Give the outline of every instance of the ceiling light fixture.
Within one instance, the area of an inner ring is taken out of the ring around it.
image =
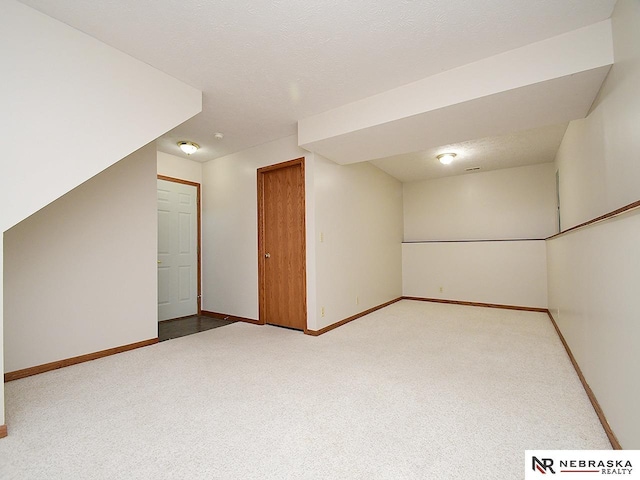
[[[190,155],[194,153],[200,148],[199,145],[193,142],[187,141],[181,141],[177,143],[179,147],[185,154]]]
[[[445,165],[449,165],[453,160],[456,156],[456,154],[454,153],[444,153],[436,156],[437,159],[439,160],[441,164]]]

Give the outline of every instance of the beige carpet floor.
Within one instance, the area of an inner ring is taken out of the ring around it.
[[[524,449],[606,449],[611,447],[551,323],[545,314],[407,301],[402,301],[316,338],[285,329],[239,323],[6,384],[6,411],[10,436],[0,441],[0,479],[519,479],[524,477]]]

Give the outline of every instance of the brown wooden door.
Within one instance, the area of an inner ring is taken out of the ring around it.
[[[260,323],[272,324],[302,330],[306,330],[306,286],[305,223],[304,158],[258,169],[258,218],[259,270],[259,299]]]

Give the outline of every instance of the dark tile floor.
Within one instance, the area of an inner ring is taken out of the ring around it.
[[[159,341],[164,341],[200,332],[234,323],[234,321],[228,320],[221,318],[215,318],[195,315],[193,316],[163,321],[158,323],[158,335]]]

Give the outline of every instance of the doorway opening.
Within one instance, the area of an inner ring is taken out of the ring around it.
[[[198,315],[162,321],[158,322],[158,339],[160,342],[189,335],[232,324],[237,321],[222,316],[216,317]]]
[[[158,229],[158,322],[201,314],[201,251],[200,184],[175,178],[157,175]]]

